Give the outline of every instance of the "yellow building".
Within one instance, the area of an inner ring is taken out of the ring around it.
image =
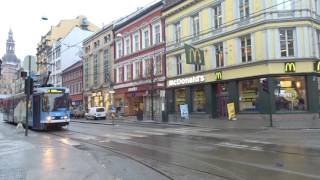
[[[98,27],[90,22],[89,22],[85,16],[79,16],[74,19],[61,20],[58,25],[54,26],[51,26],[51,27],[47,34],[41,37],[41,41],[38,44],[36,57],[37,55],[38,72],[40,72],[40,74],[47,74],[48,68],[48,53],[52,47],[55,42],[64,37],[74,28],[77,27],[93,32],[99,31],[99,27]]]
[[[114,60],[114,50],[113,23],[104,27],[99,31],[94,34],[88,38],[83,42],[84,52],[83,74],[84,94],[84,104],[87,109],[91,107],[103,107],[108,108],[113,102],[113,88],[112,90],[113,82],[113,73],[112,69]]]
[[[184,0],[165,8],[163,14],[166,21],[167,79],[167,109],[171,114],[180,112],[180,104],[188,104],[190,114],[199,114],[203,117],[223,118],[227,116],[227,103],[235,103],[236,112],[241,115],[254,114],[258,116],[268,113],[271,109],[276,115],[298,113],[314,119],[319,110],[318,84],[320,80],[318,76],[320,49],[319,42],[320,28],[320,1],[312,0],[299,1],[295,0],[192,0]],[[198,48],[203,51],[205,65],[186,64],[185,44]]]

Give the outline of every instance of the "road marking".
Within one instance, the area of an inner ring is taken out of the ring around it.
[[[163,136],[167,135],[167,133],[157,132],[153,132],[145,131],[137,130],[133,132],[138,133],[150,135],[153,135]]]
[[[253,140],[246,139],[245,141],[244,139],[244,142],[251,143],[263,144],[270,145],[268,144],[273,144],[273,143],[265,141]]]
[[[67,145],[75,146],[80,145],[80,143],[69,139],[67,138],[63,138],[59,140],[61,142]]]
[[[227,142],[224,142],[216,144],[217,146],[224,147],[239,149],[243,149],[257,151],[262,151],[262,148],[260,147],[255,146],[251,147],[247,145],[245,145],[235,144]]]
[[[131,133],[119,132],[121,133],[116,133],[122,136],[136,137],[141,138],[148,137],[146,135],[138,134]]]

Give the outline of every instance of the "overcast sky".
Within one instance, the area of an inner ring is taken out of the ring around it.
[[[154,0],[50,0],[5,0],[0,2],[0,57],[2,57],[6,50],[6,42],[9,29],[11,28],[13,32],[15,43],[16,41],[16,54],[22,61],[27,54],[35,55],[37,44],[40,40],[42,35],[45,35],[49,30],[51,25],[57,25],[61,19],[71,19],[75,18],[79,15],[86,15],[87,19],[101,28],[103,24],[107,24],[112,21],[121,17],[125,16],[134,11],[138,8],[150,3]],[[41,20],[42,15],[48,17],[48,21]]]

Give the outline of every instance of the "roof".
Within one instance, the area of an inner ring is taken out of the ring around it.
[[[164,4],[163,11],[165,11],[175,6],[184,1],[186,0],[164,0]]]
[[[62,74],[63,72],[63,74],[73,70],[77,68],[82,66],[83,63],[81,59],[80,61],[78,61],[75,63],[71,65],[64,70],[63,70]]]
[[[136,11],[125,17],[118,20],[114,23],[113,29],[114,31],[118,30],[128,24],[144,15],[148,13],[152,10],[164,4],[162,0],[156,0],[142,8],[140,8]]]

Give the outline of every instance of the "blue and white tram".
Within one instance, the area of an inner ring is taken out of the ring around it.
[[[70,122],[70,112],[69,107],[70,103],[69,96],[69,89],[62,87],[43,87],[39,88],[35,88],[33,94],[30,98],[29,110],[29,114],[28,123],[30,128],[37,130],[46,130],[52,127],[60,127],[68,125]],[[8,114],[5,115],[5,120],[12,123],[16,124],[20,122],[24,124],[25,121],[26,107],[25,95],[21,93],[22,94],[17,94],[11,97],[8,102],[9,104],[6,111]]]

